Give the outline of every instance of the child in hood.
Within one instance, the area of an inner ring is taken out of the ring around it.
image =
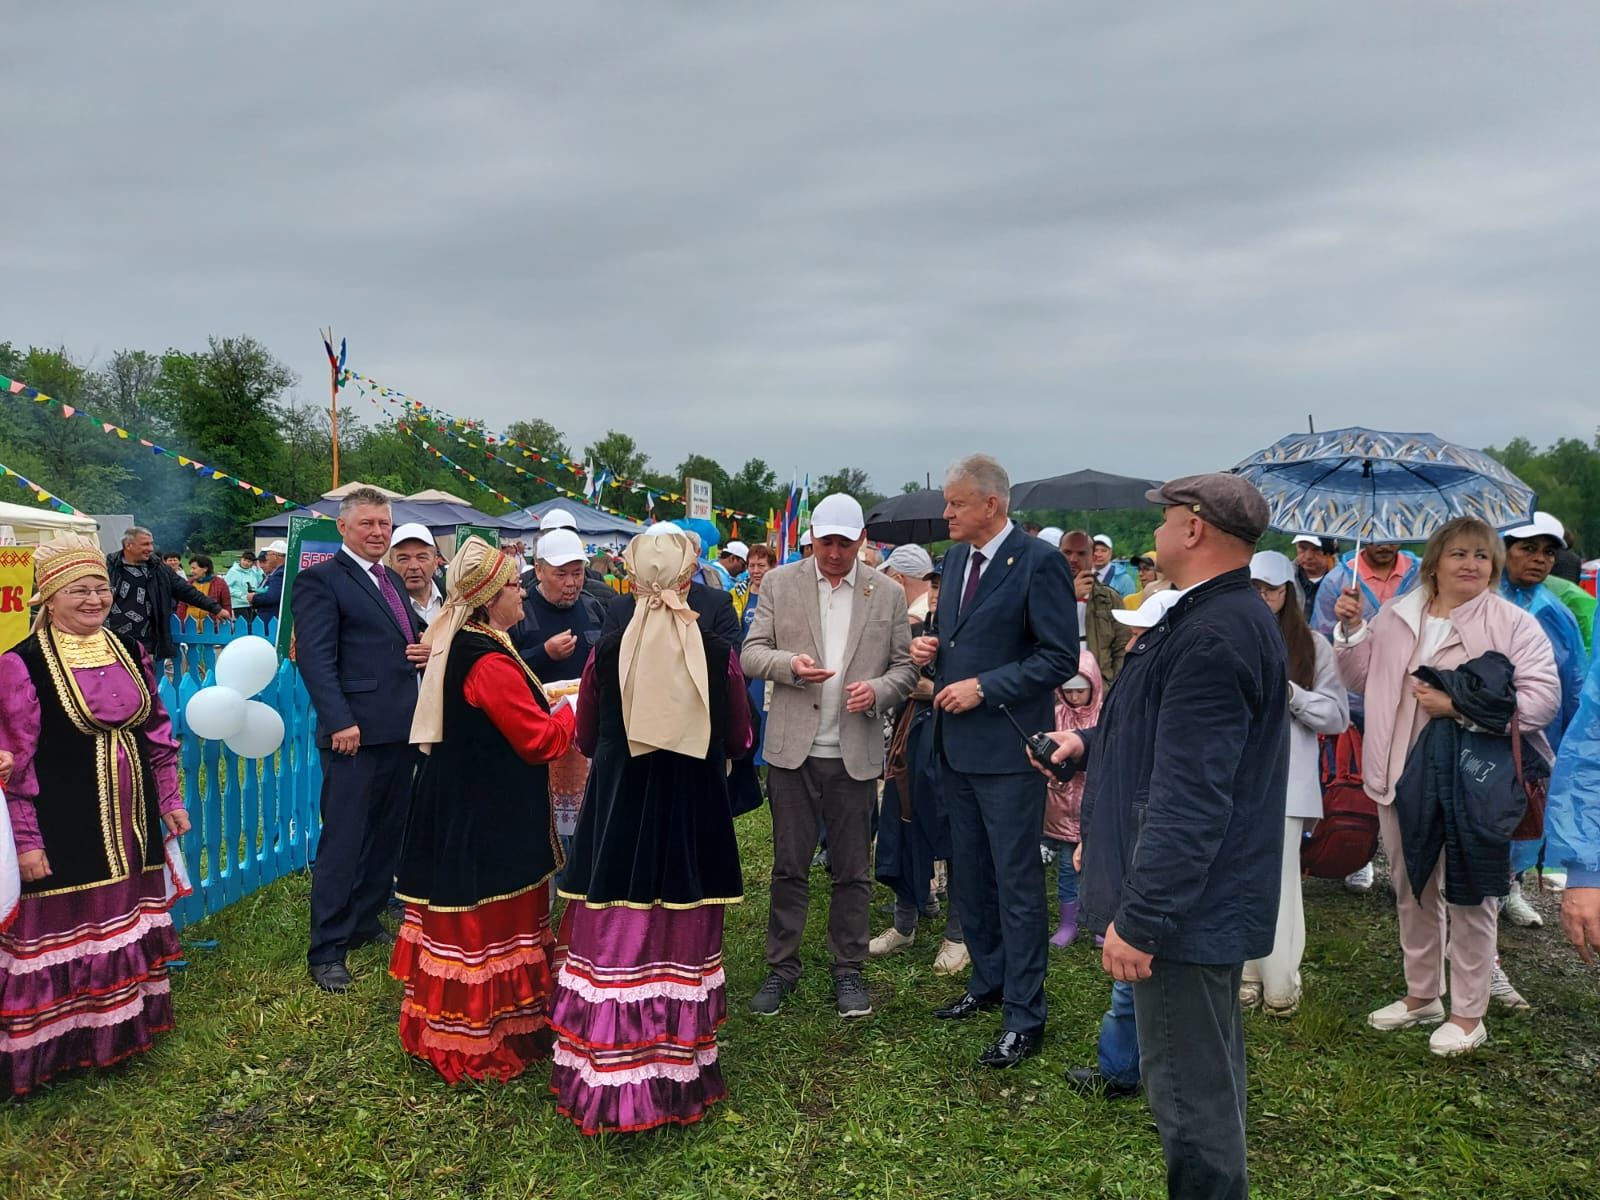
[[[1061,783],[1052,779],[1048,786],[1043,835],[1043,848],[1047,863],[1053,855],[1057,868],[1058,927],[1049,940],[1052,947],[1063,950],[1074,941],[1077,933],[1078,873],[1072,862],[1080,838],[1079,823],[1086,776],[1080,771],[1069,782]],[[1094,656],[1090,651],[1081,651],[1077,675],[1057,690],[1055,730],[1060,731],[1078,731],[1094,727],[1098,721],[1104,694],[1103,678]]]

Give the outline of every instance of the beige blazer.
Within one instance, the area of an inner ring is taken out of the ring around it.
[[[774,683],[762,754],[772,766],[793,770],[804,764],[819,729],[821,686],[798,683],[790,665],[793,657],[804,653],[823,666],[840,671],[845,685],[860,681],[871,683],[877,700],[868,713],[840,712],[840,746],[846,771],[857,781],[878,778],[883,772],[885,747],[882,714],[902,702],[916,686],[920,673],[909,657],[910,631],[905,593],[898,583],[864,565],[858,565],[849,630],[842,664],[825,662],[816,566],[809,559],[770,570],[762,582],[760,600],[740,658],[746,676]]]

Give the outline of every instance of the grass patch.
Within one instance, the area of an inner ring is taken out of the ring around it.
[[[1109,986],[1087,941],[1050,957],[1050,1026],[1043,1055],[1011,1073],[984,1072],[972,1064],[997,1025],[987,1018],[952,1026],[928,1016],[955,988],[930,972],[938,936],[925,931],[910,952],[867,968],[875,1015],[847,1024],[834,1015],[823,940],[824,877],[816,873],[804,978],[778,1018],[752,1018],[743,1005],[762,978],[770,833],[764,810],[739,819],[749,900],[730,910],[726,950],[731,1014],[720,1044],[731,1097],[699,1128],[586,1140],[553,1111],[542,1066],[512,1084],[453,1089],[400,1052],[395,1027],[399,991],[377,950],[351,956],[357,987],[342,999],[318,993],[304,971],[308,878],[291,875],[184,932],[186,945],[215,938],[217,949],[190,948],[190,966],[174,981],[179,1025],[150,1055],[103,1075],[79,1075],[0,1111],[0,1193],[14,1197],[553,1197],[727,1200],[761,1197],[1142,1197],[1163,1194],[1160,1149],[1147,1110],[1138,1102],[1107,1106],[1080,1100],[1059,1082],[1066,1067],[1089,1062]],[[1381,1035],[1364,1027],[1364,1013],[1403,991],[1391,900],[1380,890],[1359,898],[1322,882],[1308,884],[1307,1003],[1292,1022],[1247,1017],[1251,1079],[1250,1153],[1255,1193],[1265,1197],[1600,1197],[1595,1112],[1600,1106],[1600,999],[1595,978],[1566,948],[1545,900],[1546,929],[1503,931],[1503,961],[1536,1012],[1490,1018],[1492,1041],[1478,1056],[1445,1063],[1427,1053],[1425,1032]],[[887,921],[879,888],[873,928]]]

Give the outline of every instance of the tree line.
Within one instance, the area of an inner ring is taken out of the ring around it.
[[[119,350],[97,363],[58,348],[0,344],[0,372],[107,422],[296,501],[315,500],[332,487],[332,433],[328,408],[298,399],[296,374],[250,336],[212,337],[204,350]],[[270,499],[205,478],[85,420],[65,419],[61,408],[6,395],[0,398],[0,461],[85,512],[132,512],[167,547],[220,552],[247,544],[249,522],[281,510]],[[493,516],[553,498],[558,493],[440,432],[425,418],[408,422],[409,436],[391,413],[375,409],[347,387],[340,404],[341,476],[409,494],[434,487],[460,496]],[[761,517],[738,527],[745,541],[764,537],[765,513],[782,509],[790,487],[764,459],[755,456],[733,469],[706,455],[690,454],[669,472],[660,471],[634,437],[616,428],[579,448],[550,420],[529,416],[497,431],[547,454],[586,461],[658,493],[679,493],[685,476],[708,480],[717,504]],[[1562,518],[1586,554],[1600,553],[1600,435],[1589,441],[1565,438],[1542,450],[1526,437],[1487,451],[1540,492],[1540,506]],[[1031,514],[1043,523],[1112,535],[1119,554],[1149,549],[1154,522],[1149,512]],[[812,497],[845,490],[869,507],[884,498],[864,468],[846,466],[811,479]],[[582,491],[581,478],[551,463],[532,462],[505,448],[498,454],[572,491]],[[639,520],[647,516],[645,491],[606,489],[601,503]],[[505,504],[424,451],[418,436],[515,503]],[[30,491],[0,489],[0,499],[34,504]],[[915,491],[925,482],[912,480],[896,490]],[[657,516],[682,515],[663,503]]]

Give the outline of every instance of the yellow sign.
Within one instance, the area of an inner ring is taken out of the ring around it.
[[[28,601],[33,591],[32,547],[0,547],[0,653],[7,651],[27,637],[31,623]]]

